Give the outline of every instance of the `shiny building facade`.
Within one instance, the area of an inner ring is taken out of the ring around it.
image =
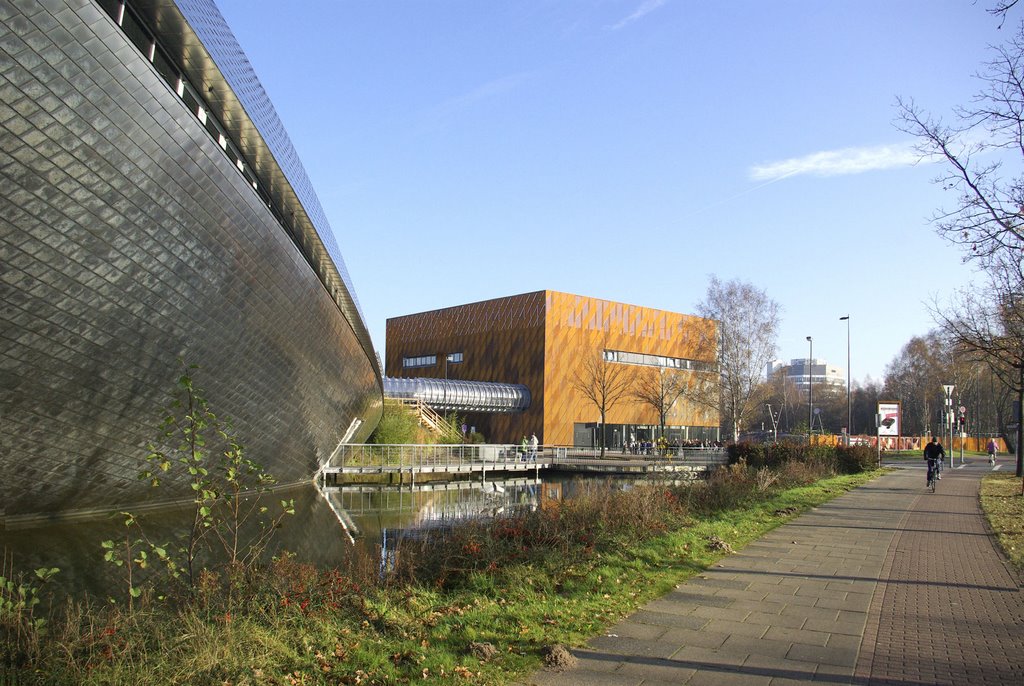
[[[523,412],[507,414],[470,414],[467,419],[492,443],[516,442],[534,432],[545,445],[590,446],[596,443],[600,414],[592,402],[573,386],[574,373],[581,372],[585,357],[599,353],[614,364],[627,364],[635,375],[661,373],[663,368],[684,378],[714,371],[715,353],[716,323],[699,317],[552,291],[540,291],[388,319],[385,366],[388,377],[428,377],[521,384],[528,388],[532,404]],[[614,407],[607,416],[609,446],[617,447],[632,434],[639,440],[656,437],[657,413],[652,407],[629,398]],[[668,437],[683,440],[718,440],[719,414],[682,398],[674,404],[666,422]]]
[[[341,442],[362,442],[376,425],[382,410],[381,372],[347,271],[317,198],[273,108],[217,8],[211,0],[7,0],[0,4],[0,302],[0,524],[56,513],[99,511],[153,501],[154,492],[136,478],[149,441],[153,440],[183,361],[201,367],[193,375],[216,413],[229,418],[248,455],[285,483],[308,480]],[[187,495],[184,483],[168,483],[158,492],[161,499]]]

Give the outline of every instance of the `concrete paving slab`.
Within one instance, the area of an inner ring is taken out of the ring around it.
[[[1024,598],[1020,575],[1008,565],[992,541],[979,509],[977,494],[980,477],[989,469],[971,466],[947,473],[935,495],[924,492],[922,470],[906,469],[893,472],[790,521],[619,623],[619,636],[599,636],[578,652],[581,666],[558,675],[540,671],[528,682],[544,686],[594,684],[655,684],[793,686],[800,684],[843,684],[891,686],[898,684],[1024,684]]]

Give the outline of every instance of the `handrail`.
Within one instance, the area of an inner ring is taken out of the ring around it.
[[[458,429],[421,399],[407,398],[386,398],[384,402],[397,403],[415,410],[419,422],[431,430],[437,435],[452,440],[458,440],[461,436]]]
[[[599,449],[552,445],[538,446],[537,451],[515,444],[344,444],[325,466],[326,471],[349,467],[407,469],[448,467],[453,468],[479,467],[494,468],[515,464],[521,469],[523,463],[549,465],[595,465],[604,467],[647,465],[718,466],[726,464],[728,457],[726,451],[719,449],[682,449],[666,455],[633,455],[609,452],[601,459]]]

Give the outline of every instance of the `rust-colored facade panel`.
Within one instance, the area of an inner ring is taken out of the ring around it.
[[[540,291],[394,318],[387,320],[385,369],[387,376],[413,378],[442,378],[524,384],[529,388],[533,398],[530,408],[522,413],[502,415],[472,415],[467,419],[492,442],[512,442],[532,433],[542,434],[544,370],[544,335],[545,307],[544,292]],[[432,366],[403,367],[404,358],[423,359],[432,356],[437,360]],[[447,363],[447,356],[462,353],[462,362]]]
[[[546,380],[544,395],[545,408],[545,443],[573,445],[573,428],[575,424],[600,422],[600,413],[596,405],[573,385],[574,374],[584,374],[584,358],[610,350],[714,363],[715,349],[701,343],[715,340],[715,322],[698,317],[564,293],[547,291]],[[626,395],[606,413],[607,424],[654,425],[660,421],[654,408]],[[706,413],[680,401],[669,416],[670,424],[685,426],[718,426],[718,414]],[[633,374],[658,373],[658,368],[640,365],[627,365]]]
[[[574,428],[600,422],[600,411],[573,383],[588,356],[603,356],[607,350],[632,355],[631,359],[643,355],[714,364],[715,322],[698,317],[553,291],[541,291],[388,319],[385,368],[387,376],[444,378],[525,384],[530,390],[533,402],[525,413],[469,416],[468,420],[492,442],[516,442],[534,432],[545,445],[574,445]],[[657,411],[628,395],[607,413],[607,424],[657,426]],[[681,400],[673,406],[666,423],[679,427],[718,427],[718,415]],[[656,365],[611,363],[633,375],[663,373]],[[446,362],[447,356],[461,352],[461,362]],[[669,373],[686,375],[693,372],[673,370]]]

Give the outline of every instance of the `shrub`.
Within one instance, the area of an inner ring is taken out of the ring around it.
[[[763,444],[741,443],[728,446],[729,465],[744,464],[752,468],[761,468],[782,469],[791,463],[797,462],[812,466],[812,473],[828,474],[840,472],[848,474],[858,473],[872,468],[878,463],[874,453],[870,448],[863,446],[855,446],[847,448],[842,446],[793,444],[784,442],[777,444]]]
[[[570,499],[552,502],[537,510],[517,510],[492,519],[464,522],[450,529],[440,529],[401,541],[392,561],[388,583],[419,583],[437,587],[457,587],[471,581],[476,573],[503,570],[518,564],[531,564],[557,558],[561,567],[569,567],[576,560],[585,559],[616,545],[617,540],[635,541],[647,539],[681,523],[686,514],[685,500],[676,487],[653,483],[637,485],[624,490],[610,483],[580,485],[586,490]]]
[[[419,442],[420,432],[419,425],[414,413],[398,403],[385,403],[381,419],[369,440],[370,443],[381,444],[413,444]]]
[[[705,482],[698,482],[684,491],[688,507],[694,514],[703,515],[716,513],[749,501],[757,489],[756,470],[742,463],[738,463],[713,471]]]
[[[47,620],[37,615],[37,609],[42,597],[41,589],[59,572],[58,568],[37,568],[31,578],[14,571],[13,561],[8,559],[5,551],[3,562],[0,568],[0,671],[6,665],[23,665],[29,663],[39,652],[40,641],[47,633]]]
[[[878,459],[876,451],[866,446],[854,446],[846,447],[840,446],[835,449],[840,471],[846,474],[853,474],[867,471],[876,467],[878,463]]]
[[[786,488],[809,485],[825,477],[834,475],[836,470],[825,465],[808,461],[791,460],[787,462],[777,470],[779,487]]]
[[[750,465],[759,465],[763,460],[763,445],[749,442],[741,442],[728,445],[727,449],[728,461],[729,465],[737,464],[741,462]]]

